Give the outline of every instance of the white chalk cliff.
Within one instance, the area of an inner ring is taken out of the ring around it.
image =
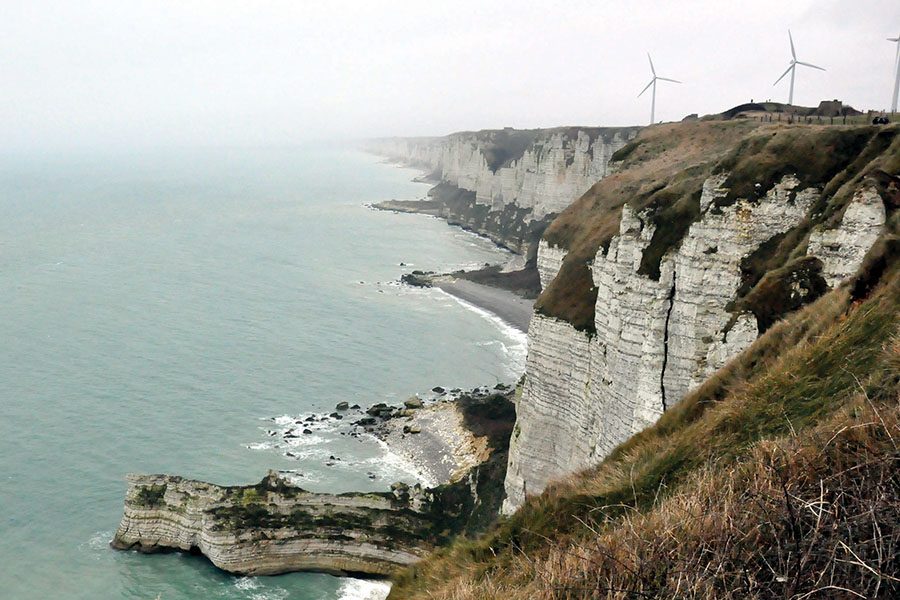
[[[491,211],[501,211],[509,205],[528,210],[527,220],[537,220],[562,211],[608,173],[609,158],[637,134],[639,127],[580,128],[521,131],[504,130],[456,133],[442,138],[390,138],[373,141],[368,147],[371,151],[426,170],[441,180],[475,193],[475,202],[480,205],[489,206]],[[498,154],[506,159],[496,164],[488,164]],[[509,140],[510,135],[518,138],[514,143]]]
[[[785,176],[759,200],[717,204],[715,200],[726,197],[726,173],[708,178],[700,198],[701,214],[678,245],[661,259],[658,281],[639,272],[643,253],[652,240],[655,226],[644,214],[635,214],[627,205],[623,208],[619,231],[606,250],[599,248],[590,270],[597,290],[593,335],[577,330],[567,322],[536,313],[531,320],[525,384],[517,408],[517,422],[511,441],[503,512],[512,513],[528,495],[540,493],[549,482],[599,462],[616,446],[657,420],[660,415],[756,339],[760,332],[755,315],[749,312],[730,313],[742,280],[741,261],[774,236],[787,232],[806,218],[820,193],[817,187],[802,189],[797,177]],[[839,228],[813,233],[808,252],[823,261],[823,277],[833,287],[854,272],[884,227],[885,210],[877,191],[861,191],[849,205]],[[537,259],[543,286],[558,272],[566,253],[542,241]]]

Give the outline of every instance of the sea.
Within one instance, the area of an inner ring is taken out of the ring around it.
[[[292,474],[304,488],[315,491],[386,490],[392,481],[416,481],[416,467],[370,438],[342,436],[320,424],[312,435],[284,439],[284,424],[313,413],[330,412],[341,400],[354,404],[395,403],[439,385],[447,389],[515,382],[524,367],[526,337],[491,315],[435,289],[417,289],[397,284],[401,275],[414,269],[446,271],[506,261],[510,256],[487,241],[434,218],[372,210],[368,204],[386,199],[422,199],[429,186],[412,181],[418,173],[347,146],[313,144],[274,148],[208,148],[0,155],[0,599],[377,599],[387,594],[386,583],[305,573],[268,577],[237,577],[218,570],[202,557],[177,553],[148,555],[110,550],[109,542],[121,517],[126,473],[171,473],[221,484],[255,484],[270,468]]]

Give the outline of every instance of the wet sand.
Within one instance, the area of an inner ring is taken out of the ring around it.
[[[512,326],[523,332],[527,332],[533,309],[534,300],[525,299],[510,291],[492,287],[449,276],[433,277],[432,282],[433,286],[474,305],[496,315]]]

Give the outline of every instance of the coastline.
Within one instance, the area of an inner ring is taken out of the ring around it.
[[[507,288],[468,279],[466,271],[452,274],[442,274],[426,273],[421,284],[408,279],[404,276],[401,280],[408,284],[437,288],[456,299],[492,314],[522,333],[527,333],[536,297],[528,298]],[[443,219],[448,225],[460,228],[482,238],[491,239],[499,248],[511,252],[517,258],[524,261],[523,255],[514,252],[508,247],[485,235],[451,222],[442,216],[441,203],[435,200],[398,200],[392,199],[368,205],[370,209],[411,214],[418,214]],[[423,171],[421,176],[413,178],[413,181],[435,185],[441,182]],[[494,269],[505,272],[508,265],[498,265],[470,273],[475,275]],[[383,163],[400,168],[416,168],[386,159]]]

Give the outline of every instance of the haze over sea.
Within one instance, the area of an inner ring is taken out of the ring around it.
[[[514,380],[524,365],[524,336],[436,290],[407,289],[393,282],[412,268],[445,270],[503,260],[505,255],[489,243],[432,218],[373,211],[363,205],[377,200],[422,198],[428,186],[411,182],[415,172],[382,164],[375,157],[340,147],[310,146],[272,149],[202,150],[0,159],[0,598],[318,599],[361,598],[380,586],[318,574],[294,574],[270,578],[237,578],[218,571],[203,558],[176,554],[147,556],[110,550],[107,545],[120,518],[127,472],[166,472],[227,484],[256,482],[270,469],[297,471],[307,489],[318,491],[385,489],[396,479],[412,480],[409,471],[375,443],[320,432],[291,444],[266,435],[276,417],[332,410],[336,403],[397,402],[437,385],[465,388]],[[329,454],[343,458],[336,466],[324,466]]]

